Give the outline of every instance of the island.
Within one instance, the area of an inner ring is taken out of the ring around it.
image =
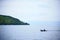
[[[0,25],[30,25],[27,23],[23,22],[16,18],[10,16],[4,15],[0,15]]]

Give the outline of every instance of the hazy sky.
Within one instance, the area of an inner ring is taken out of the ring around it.
[[[60,21],[59,18],[60,17],[59,14],[59,4],[58,0],[1,0],[0,3],[1,1],[0,8],[0,14],[9,15],[17,18],[21,20],[26,22],[33,21]]]

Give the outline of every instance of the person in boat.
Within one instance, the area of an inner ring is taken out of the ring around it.
[[[48,30],[43,29],[45,30],[40,30],[41,32],[46,31]]]

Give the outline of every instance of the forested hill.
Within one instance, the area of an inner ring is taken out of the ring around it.
[[[0,25],[30,25],[27,23],[25,23],[16,18],[10,17],[12,16],[0,15]]]

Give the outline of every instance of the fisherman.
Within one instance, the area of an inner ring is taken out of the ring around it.
[[[48,31],[44,29],[45,30],[39,30],[42,32]]]

